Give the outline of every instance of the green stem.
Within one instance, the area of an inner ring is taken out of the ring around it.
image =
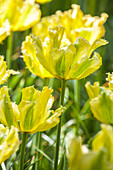
[[[21,146],[20,159],[20,170],[24,170],[24,163],[25,149],[27,141],[27,133],[24,133],[22,136],[22,142]]]
[[[37,149],[41,149],[41,134],[43,133],[39,132],[36,134],[36,146],[39,148]],[[40,165],[39,162],[40,161],[36,162],[35,166],[35,170],[40,169]],[[40,156],[40,152],[38,150],[38,153],[36,155],[36,159],[39,160]]]
[[[60,121],[58,125],[57,126],[57,134],[56,147],[55,153],[54,166],[54,170],[57,170],[58,162],[59,150],[60,140],[61,126],[62,116],[60,116]],[[66,84],[66,80],[62,80],[61,85],[61,92],[60,101],[60,105],[64,106],[62,105],[64,105],[64,100],[65,90]]]
[[[74,80],[74,101],[76,108],[76,109],[79,114],[80,109],[79,96],[80,96],[79,91],[79,80]],[[79,133],[78,131],[80,126],[79,121],[77,115],[75,118],[77,122],[76,130],[76,134],[78,137]]]
[[[7,45],[6,58],[7,65],[8,69],[11,69],[11,58],[12,54],[13,42],[13,33],[10,33],[12,34],[8,37],[7,41]]]
[[[37,149],[41,149],[41,136],[42,132],[38,132],[36,135],[36,146],[39,148]],[[36,162],[35,166],[34,164],[34,169],[36,170],[40,168],[40,162],[38,162],[40,161]],[[44,79],[43,80],[43,87],[47,85],[48,83],[48,79],[46,78]],[[36,153],[36,159],[39,159],[40,157],[40,153],[39,151],[37,155]]]

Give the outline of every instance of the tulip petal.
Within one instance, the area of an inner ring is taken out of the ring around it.
[[[19,128],[18,123],[19,117],[19,113],[18,106],[16,104],[12,104],[12,101],[11,103],[10,98],[8,92],[8,88],[5,86],[1,88],[0,91],[0,114],[1,112],[0,117],[0,121],[5,125],[9,127],[13,126],[12,125],[18,128]]]
[[[34,0],[38,3],[41,4],[51,2],[51,0]]]
[[[113,137],[113,130],[112,126],[108,125],[106,125],[102,124],[101,126],[102,130],[97,134],[92,143],[93,150],[96,151],[101,150],[99,149],[105,148],[107,151],[107,156],[108,162],[109,160],[112,164],[113,162],[113,139],[112,141]]]
[[[0,146],[0,164],[10,157],[17,149],[19,145],[19,141],[18,132],[16,128],[12,127],[11,128],[10,132],[9,129],[5,128],[4,126],[0,125],[0,142],[1,140]],[[2,142],[1,139],[1,137],[2,138]],[[5,130],[5,135],[4,133]]]
[[[108,90],[110,91],[105,91],[101,92],[99,96],[91,100],[90,103],[91,108],[92,112],[97,119],[102,122],[105,123],[113,124],[113,98],[112,100],[113,95],[112,91]]]
[[[33,4],[28,1],[23,1],[22,8],[21,6],[19,17],[18,15],[18,19],[16,22],[16,19],[14,24],[13,22],[12,29],[14,31],[23,31],[28,29],[33,26],[36,22],[38,22],[41,16],[41,10],[40,12],[38,4],[33,3]]]
[[[85,85],[89,98],[92,99],[98,96],[100,91],[99,86],[99,82],[95,82],[94,85],[91,85],[90,82],[87,82]]]
[[[0,43],[2,43],[2,42],[6,37],[10,35],[10,31],[12,31],[10,29],[11,27],[7,19],[6,22],[5,20],[1,26],[0,24]]]
[[[35,130],[34,128],[34,132],[31,133],[36,133],[38,131],[44,131],[49,130],[49,129],[54,127],[59,123],[60,119],[59,117],[65,109],[64,107],[61,107],[59,108],[54,112],[53,110],[52,113],[53,115],[49,118],[42,120],[42,123],[41,121],[39,125]],[[51,112],[48,112],[48,116],[50,113]]]
[[[99,69],[102,64],[102,60],[99,54],[95,52],[92,58],[86,57],[85,57],[80,61],[73,66],[73,69],[71,69],[67,77],[65,78],[68,79],[81,79],[86,77],[94,72]]]
[[[17,72],[13,70],[8,70],[6,71],[7,68],[6,63],[4,60],[4,57],[2,56],[0,56],[0,69],[1,67],[0,72],[0,85],[3,84],[10,75],[11,74],[15,75],[13,74],[19,74],[18,70]]]
[[[72,43],[73,43],[76,41],[77,37],[82,37],[86,39],[90,44],[93,44],[94,41],[103,37],[105,32],[104,24],[106,21],[108,17],[109,16],[105,13],[102,13],[100,17],[95,16],[93,17],[90,15],[84,15],[82,11],[81,10],[79,5],[73,4],[71,9],[67,11],[61,12],[62,11],[57,11],[56,14],[53,15],[48,17],[43,17],[41,21],[33,27],[32,32],[35,36],[40,35],[42,41],[44,41],[45,37],[48,36],[48,30],[49,28],[53,28],[59,25],[63,26],[65,29],[65,34],[67,39]]]
[[[33,36],[27,36],[26,39],[27,40],[22,43],[22,48],[23,58],[29,70],[34,74],[41,77],[42,78],[49,78],[53,77],[40,63],[38,60],[37,56],[36,55],[36,50],[34,45],[33,44],[32,40]]]

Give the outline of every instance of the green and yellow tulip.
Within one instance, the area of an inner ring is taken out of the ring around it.
[[[73,137],[74,138],[69,139],[67,146],[67,156],[69,163],[69,169],[72,170],[92,170],[96,169],[107,170],[112,170],[113,168],[113,164],[109,161],[107,160],[106,155],[106,151],[104,149],[100,149],[99,147],[99,149],[95,151],[96,150],[90,150],[84,145],[82,145],[82,143],[81,138],[77,138]]]
[[[13,126],[12,125],[18,128],[22,133],[26,132],[30,134],[40,131],[45,131],[55,126],[59,123],[59,117],[64,110],[64,108],[62,107],[58,108],[56,111],[50,110],[54,101],[54,98],[51,96],[52,90],[45,86],[43,89],[43,91],[41,92],[33,87],[27,87],[23,89],[22,90],[22,99],[19,105],[14,104],[16,103],[11,102],[8,92],[8,88],[5,86],[0,89],[0,121],[5,125],[9,127]],[[52,114],[51,116],[49,115]]]
[[[91,45],[96,40],[102,38],[105,32],[104,24],[106,21],[108,17],[109,16],[105,13],[103,13],[102,12],[101,17],[96,17],[98,16],[93,17],[90,15],[84,15],[82,11],[81,10],[79,5],[73,4],[71,9],[67,11],[61,12],[62,11],[57,11],[56,14],[55,14],[51,16],[43,17],[39,23],[33,27],[32,32],[35,36],[41,35],[40,36],[41,40],[44,41],[44,40],[49,34],[48,35],[48,30],[49,28],[53,28],[59,25],[65,27],[65,34],[67,39],[72,43],[73,43],[76,41],[77,37],[81,37],[85,38]]]
[[[113,127],[109,125],[106,125],[102,124],[101,126],[102,130],[96,135],[92,143],[92,147],[94,151],[97,151],[103,148],[104,149],[106,149],[106,153],[108,161],[110,161],[113,165]]]
[[[90,103],[91,110],[95,118],[104,123],[111,124],[113,124],[113,96],[112,85],[112,81],[111,76],[113,75],[108,74],[108,79],[110,80],[109,85],[110,85],[109,87],[99,86],[99,83],[97,82],[94,83],[94,85],[91,85],[88,81],[85,86],[86,86],[86,89],[89,96],[91,100]]]
[[[31,0],[24,0],[26,1],[20,0],[3,0],[1,1],[0,2],[0,30],[3,30],[0,33],[0,42],[8,36],[10,32],[18,31],[22,31],[26,30],[30,28],[39,21],[39,20],[41,16],[41,12],[38,4],[35,4],[35,1]]]
[[[81,79],[86,77],[98,69],[99,69],[102,63],[102,60],[100,56],[96,51],[92,57],[91,56],[92,54],[95,49],[103,45],[107,44],[107,41],[102,39],[94,41],[92,45],[85,39],[81,37],[77,38],[73,45],[66,38],[64,32],[64,28],[60,26],[59,26],[52,29],[49,29],[49,37],[46,37],[45,41],[43,43],[40,39],[38,35],[38,37],[36,37],[32,35],[27,37],[25,42],[23,42],[22,49],[23,55],[27,66],[34,74],[39,75],[38,72],[40,73],[42,71],[41,77],[47,77],[51,77],[51,75],[55,77],[61,79],[66,79],[64,80],[73,79]],[[46,72],[45,71],[45,68],[48,71],[49,72]],[[49,76],[47,73],[52,74]]]

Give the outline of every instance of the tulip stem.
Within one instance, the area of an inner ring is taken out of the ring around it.
[[[20,170],[24,170],[24,163],[25,149],[27,141],[27,133],[26,132],[22,134],[22,141],[21,145],[20,158]]]
[[[10,33],[12,34],[8,37],[7,42],[7,47],[6,56],[6,60],[8,68],[9,69],[11,69],[11,58],[13,45],[13,33]]]
[[[38,132],[36,135],[36,146],[39,148],[37,149],[41,149],[41,136],[42,132]],[[38,162],[40,161],[36,162],[35,166],[34,164],[34,169],[36,170],[40,168],[40,163]],[[44,79],[43,80],[43,87],[47,85],[48,83],[48,79],[46,78]],[[36,153],[36,159],[39,159],[40,157],[40,153],[39,151],[37,155]]]
[[[80,97],[79,90],[79,80],[74,80],[74,101],[77,112],[79,113],[80,109],[80,108],[79,105],[80,107],[79,100],[79,95]],[[79,134],[78,129],[79,131],[79,125],[80,127],[78,116],[77,118],[77,114],[75,118],[77,123],[76,129],[76,133],[77,137]]]
[[[57,170],[58,162],[59,151],[60,141],[61,125],[61,122],[62,116],[60,116],[60,121],[58,125],[57,126],[57,133],[56,146],[55,153],[54,166],[54,170]],[[66,84],[66,80],[62,80],[61,85],[61,92],[60,101],[60,105],[62,105],[63,107],[64,103],[65,90]]]

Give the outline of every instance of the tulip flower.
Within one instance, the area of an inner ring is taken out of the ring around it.
[[[30,28],[36,23],[39,21],[41,14],[41,10],[40,12],[38,4],[35,4],[35,2],[30,0],[24,0],[26,1],[20,0],[15,0],[17,1],[9,0],[3,0],[5,1],[0,1],[0,29],[3,29],[4,24],[5,26],[6,20],[9,24],[11,33],[12,32],[17,31],[22,31],[26,30]],[[0,42],[7,36],[5,35],[9,35],[9,29],[8,31],[7,29],[5,33],[5,28],[1,33],[0,31]],[[15,16],[14,14],[15,11]]]
[[[13,125],[9,131],[9,128],[5,127],[1,124],[0,125],[0,164],[9,158],[17,149],[19,145],[19,140],[17,128],[14,128]]]
[[[93,150],[96,151],[100,150],[100,149],[104,148],[106,149],[106,153],[108,161],[111,161],[109,162],[113,163],[113,127],[109,125],[106,125],[102,124],[101,126],[102,130],[96,135],[92,143]]]
[[[99,83],[98,82],[94,83],[93,87],[88,81],[85,86],[86,86],[86,89],[91,100],[90,103],[91,110],[95,118],[104,123],[111,124],[113,124],[113,92],[111,86],[111,81],[109,84],[110,86],[108,88],[103,86],[104,87],[99,86]],[[111,77],[109,73],[108,74],[108,78],[110,81],[110,77]]]
[[[37,90],[32,87],[29,87],[22,90],[22,99],[18,107],[19,107],[20,115],[20,127],[22,132],[35,133],[39,131],[45,131],[55,126],[59,123],[59,118],[58,118],[61,114],[63,112],[64,108],[62,107],[58,109],[54,112],[53,110],[48,110],[51,108],[54,101],[54,98],[51,96],[52,90],[45,86],[43,89],[43,91],[41,92]],[[50,116],[49,118],[51,112],[52,114],[51,118]]]
[[[52,90],[47,87],[44,87],[42,92],[41,92],[37,90],[33,87],[27,87],[22,90],[22,99],[19,105],[14,104],[16,103],[11,102],[8,92],[8,88],[5,86],[0,89],[0,121],[5,125],[9,127],[13,126],[12,125],[18,128],[22,133],[26,132],[32,134],[30,133],[35,133],[39,131],[45,131],[55,126],[59,123],[59,119],[58,117],[60,116],[64,109],[63,107],[57,109],[56,111],[50,110],[54,101],[53,97],[51,96]],[[50,116],[49,118],[51,112],[52,114],[51,118]],[[10,118],[9,116],[10,114]]]
[[[5,60],[4,62],[4,57],[2,56],[0,56],[0,85],[4,83],[8,77],[12,74],[15,75],[13,74],[17,74],[20,73],[13,70],[7,70],[7,66]]]
[[[36,58],[37,58],[43,67],[52,75],[57,78],[62,79],[68,80],[69,79],[81,79],[86,77],[98,69],[99,69],[102,63],[102,60],[100,56],[96,51],[92,57],[91,56],[91,55],[95,49],[103,45],[107,44],[107,41],[103,40],[104,39],[96,40],[91,46],[90,43],[83,38],[79,37],[74,43],[73,45],[67,41],[68,42],[67,44],[69,45],[66,45],[64,40],[63,38],[64,32],[64,28],[59,26],[49,30],[49,37],[42,43],[39,37],[35,37],[32,35],[26,39],[30,39],[29,45],[31,43],[32,43],[33,47],[29,49],[28,50],[29,46],[25,48],[24,42],[22,49],[24,57],[28,56],[28,60],[24,59],[28,62],[25,63],[29,66],[27,67],[30,68],[35,72],[36,70],[36,66],[34,67],[36,63]],[[34,58],[35,60],[32,59]],[[39,66],[38,64],[37,67]]]
[[[80,7],[81,6],[73,4],[75,5],[72,5],[72,9],[69,10],[64,12],[58,11],[57,11],[55,15],[44,17],[42,19],[38,24],[33,27],[32,32],[35,36],[41,35],[40,36],[42,41],[44,41],[45,37],[48,36],[48,28],[52,28],[59,25],[65,27],[65,31],[66,37],[69,41],[73,43],[76,41],[77,37],[81,37],[85,38],[91,45],[95,40],[99,39],[104,36],[105,30],[103,25],[106,21],[108,17],[109,16],[105,13],[103,13],[102,12],[101,17],[96,17],[98,16],[93,17],[90,15],[84,15],[80,8]]]
[[[104,150],[100,149],[99,149],[95,151],[93,150],[89,150],[86,146],[82,145],[81,138],[76,138],[72,137],[74,138],[69,139],[67,145],[67,156],[69,163],[69,169],[72,170],[91,170],[95,169],[108,170],[112,170],[113,166],[113,164],[109,161],[107,160],[106,156],[106,152]]]

